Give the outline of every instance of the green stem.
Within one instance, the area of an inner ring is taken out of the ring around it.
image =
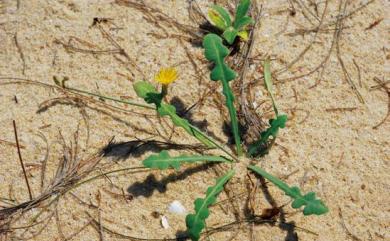
[[[160,107],[160,111],[159,113],[163,112],[164,114],[169,116],[174,124],[181,127],[186,130],[189,134],[195,137],[204,144],[209,147],[216,147],[228,155],[233,159],[237,161],[238,161],[238,159],[230,153],[214,140],[196,127],[190,124],[189,121],[177,115],[177,114],[174,110],[174,109],[169,108],[169,104],[161,103]]]
[[[208,136],[196,127],[190,124],[190,126],[193,130],[197,132],[218,148],[233,159],[238,162],[239,162],[238,158],[233,155],[224,148],[219,144],[212,138]]]

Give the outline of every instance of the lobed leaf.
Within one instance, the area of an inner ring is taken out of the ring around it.
[[[212,33],[205,36],[203,42],[203,46],[205,50],[205,55],[206,59],[214,63],[215,65],[211,72],[210,76],[211,80],[216,81],[221,80],[223,88],[223,93],[226,99],[226,105],[229,111],[232,129],[238,155],[242,154],[241,146],[241,142],[239,132],[237,116],[236,110],[234,106],[234,96],[232,91],[229,85],[229,81],[233,80],[237,76],[236,72],[231,69],[225,62],[225,58],[229,55],[229,50],[223,45],[222,40],[218,35]]]
[[[205,219],[209,217],[210,212],[208,208],[211,205],[215,204],[218,194],[222,191],[224,186],[234,175],[234,170],[230,170],[227,174],[217,179],[215,185],[208,188],[206,193],[206,197],[204,199],[200,198],[196,199],[194,203],[195,207],[195,214],[190,214],[186,216],[186,220],[187,232],[192,241],[196,241],[199,240],[201,231],[205,228]]]
[[[283,191],[289,196],[295,200],[292,203],[292,208],[296,209],[304,206],[303,213],[305,215],[313,215],[311,214],[321,215],[326,213],[329,211],[325,204],[321,200],[317,199],[314,192],[310,192],[302,196],[300,189],[296,186],[290,187],[285,183],[281,180],[273,176],[260,168],[252,165],[247,168],[262,176],[274,184]]]
[[[287,120],[287,115],[282,114],[284,115],[278,115],[276,119],[272,119],[269,121],[270,127],[264,131],[260,133],[260,135],[259,140],[258,140],[249,146],[248,151],[248,155],[252,157],[255,157],[262,156],[268,153],[269,147],[268,143],[271,136],[273,137],[273,141],[276,139],[279,129],[285,127]]]
[[[160,154],[150,156],[143,161],[143,165],[146,167],[150,168],[154,168],[162,170],[164,170],[168,168],[174,168],[177,170],[179,169],[181,164],[184,163],[192,163],[204,161],[211,162],[231,162],[231,160],[221,156],[199,155],[194,155],[190,156],[182,155],[175,157],[170,157],[168,151],[164,150],[159,153]]]

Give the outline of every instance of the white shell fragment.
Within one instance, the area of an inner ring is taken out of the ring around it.
[[[161,216],[161,224],[164,229],[166,229],[170,228],[168,221],[169,220],[165,217],[167,216]]]
[[[181,201],[175,200],[169,205],[168,212],[169,210],[169,212],[182,215],[182,214],[186,214],[186,210],[184,206],[179,202]]]

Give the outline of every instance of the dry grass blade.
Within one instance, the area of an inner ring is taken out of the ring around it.
[[[47,200],[51,200],[48,205],[49,206],[55,202],[62,195],[72,188],[77,183],[93,171],[102,158],[103,154],[101,151],[85,159],[79,158],[72,153],[73,149],[69,147],[64,142],[63,147],[64,151],[63,156],[59,163],[54,177],[51,181],[48,186],[44,188],[40,195],[29,200],[13,206],[1,209],[0,212],[0,230],[7,231],[11,222],[21,217],[21,216],[16,217],[15,214],[22,214],[32,209],[42,205]],[[39,214],[32,220],[36,220]]]
[[[23,173],[28,190],[30,200],[33,200],[32,193],[29,182],[27,176],[25,168],[22,157],[19,145],[19,141],[18,137],[16,123],[14,119],[13,121],[13,125],[15,138],[18,154],[19,159],[21,167],[22,167]]]

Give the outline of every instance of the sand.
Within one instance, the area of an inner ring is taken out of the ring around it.
[[[314,33],[300,34],[300,29],[311,29],[317,26],[325,3],[319,4],[317,16],[311,1],[291,1],[296,11],[292,14],[289,1],[258,1],[262,6],[262,15],[256,34],[253,55],[260,59],[267,55],[271,56],[276,85],[275,90],[280,110],[290,116],[287,127],[280,132],[277,144],[267,156],[258,161],[258,165],[292,185],[299,185],[304,192],[315,191],[331,210],[326,215],[305,217],[291,208],[287,197],[269,183],[269,190],[278,205],[284,205],[285,220],[278,219],[275,225],[265,223],[253,226],[253,240],[382,240],[390,240],[389,226],[390,222],[390,169],[390,119],[374,129],[386,116],[389,100],[383,88],[370,88],[378,84],[374,78],[388,82],[389,68],[389,2],[382,0],[374,1],[360,9],[368,1],[348,1],[345,21],[339,42],[339,56],[335,44],[325,67],[310,75],[294,80],[288,79],[307,73],[315,68],[327,57],[334,38],[334,25],[324,26],[313,41]],[[16,1],[6,0],[0,2],[0,77],[16,77],[54,84],[52,76],[68,77],[67,86],[115,97],[125,97],[141,103],[132,89],[132,83],[140,79],[152,81],[160,67],[177,66],[180,79],[170,86],[168,100],[177,97],[187,107],[193,104],[209,86],[218,88],[218,84],[208,81],[208,72],[202,49],[188,42],[187,34],[160,21],[160,27],[141,11],[108,0]],[[54,99],[66,96],[61,91],[34,85],[9,84],[0,86],[0,198],[9,198],[21,203],[29,198],[16,150],[12,121],[16,121],[22,147],[21,151],[34,197],[40,193],[40,172],[47,150],[44,137],[49,145],[46,178],[46,184],[50,181],[63,154],[63,141],[74,146],[74,134],[78,129],[78,156],[83,159],[100,150],[114,136],[116,141],[129,141],[135,138],[153,138],[161,141],[171,133],[172,124],[168,119],[161,121],[150,111],[105,101],[134,113],[109,109],[98,104],[66,99]],[[105,230],[102,235],[91,225],[84,226],[92,219],[99,220],[102,226],[121,234],[145,239],[172,238],[185,231],[185,216],[167,212],[169,204],[175,200],[180,201],[189,213],[193,211],[193,200],[204,195],[205,189],[214,183],[217,174],[209,168],[190,165],[177,172],[173,170],[136,173],[117,173],[79,186],[60,198],[57,204],[47,209],[39,219],[46,221],[31,228],[23,228],[41,208],[33,209],[11,227],[22,227],[8,234],[9,240],[64,240],[70,237],[74,240],[120,240],[124,239]],[[221,129],[223,122],[217,103],[224,103],[220,93],[208,96],[203,106],[192,111],[196,121],[208,120],[207,129],[223,142],[227,139]],[[187,1],[155,1],[143,1],[181,23],[197,27],[189,18]],[[104,158],[91,176],[111,170],[142,165],[141,161],[153,152],[149,151],[122,159]],[[247,81],[256,81],[256,85],[252,90],[255,106],[266,100],[269,108],[269,99],[261,82],[260,61],[253,61],[248,70]],[[228,201],[212,207],[207,226],[215,227],[235,221],[233,210]],[[251,240],[248,226],[244,224],[240,227],[212,235],[209,240],[227,240],[235,234],[234,240]],[[247,173],[243,164],[237,166],[237,175],[230,187],[235,195],[246,191]],[[339,1],[329,1],[323,24],[332,23],[338,15]],[[177,127],[171,141],[184,144],[197,144],[195,140]],[[258,189],[255,213],[259,214],[270,205]],[[62,43],[81,48],[107,52],[85,53],[68,49]],[[170,228],[164,229],[161,225],[161,214],[167,217]],[[293,65],[289,65],[311,42],[311,47]],[[198,1],[203,13],[212,1]],[[351,87],[352,80],[365,103],[361,101]],[[340,63],[340,56],[351,80],[347,80]],[[99,26],[111,36],[115,42],[110,41],[100,30]],[[128,56],[121,55],[116,44],[120,45]],[[171,155],[192,152],[172,150]],[[96,17],[107,19],[93,25]],[[219,200],[226,200],[226,193],[221,193]],[[79,234],[71,235],[86,226]],[[195,69],[190,57],[199,68]],[[243,157],[242,164],[250,161]],[[0,84],[9,81],[2,78]],[[268,108],[262,107],[260,114]]]

